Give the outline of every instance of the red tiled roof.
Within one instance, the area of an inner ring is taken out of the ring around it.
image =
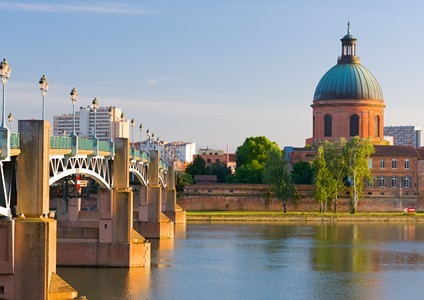
[[[375,151],[376,152],[372,155],[375,156],[407,156],[411,157],[415,156],[419,157],[420,156],[416,148],[415,148],[411,146],[391,146],[379,145],[374,145]],[[423,154],[424,156],[424,152],[422,152]]]

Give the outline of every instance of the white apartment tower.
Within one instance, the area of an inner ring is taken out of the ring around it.
[[[119,137],[124,137],[129,138],[129,129],[130,127],[129,120],[125,118],[121,109],[113,106],[111,107],[99,107],[96,111],[96,135],[100,141],[109,141],[112,134],[112,139]],[[79,111],[76,111],[75,118],[75,130],[77,135],[81,137],[94,137],[94,110],[89,106],[85,107],[80,107]],[[53,133],[55,136],[64,135],[72,135],[73,119],[72,114],[64,114],[59,116],[54,116],[53,121]]]

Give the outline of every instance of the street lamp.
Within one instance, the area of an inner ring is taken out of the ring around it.
[[[70,93],[70,97],[73,107],[73,127],[72,136],[74,136],[76,135],[75,126],[75,105],[77,101],[78,95],[78,93],[74,86]]]
[[[123,130],[124,132],[123,125],[124,117],[124,113],[122,112],[120,116],[121,120],[120,125],[121,128],[120,133],[120,137],[123,137]]]
[[[9,123],[10,127],[11,132],[12,130],[12,125],[14,121],[14,117],[12,113],[10,112],[8,116]]]
[[[48,90],[48,83],[47,79],[44,74],[39,81],[39,85],[42,96],[42,120],[45,120],[45,97]]]
[[[140,137],[140,145],[139,149],[141,152],[142,148],[142,135],[143,125],[141,124],[139,125]]]
[[[132,142],[130,143],[132,143],[132,147],[134,150],[134,133],[135,121],[133,117],[131,120],[131,125],[132,131],[131,138]]]
[[[1,128],[5,128],[5,87],[10,76],[11,69],[6,59],[2,59],[4,60],[0,63],[0,77],[2,82],[3,88],[2,107],[2,119]]]
[[[98,106],[98,101],[96,97],[95,97],[92,102],[92,106],[94,113],[94,136],[95,140],[97,138],[96,131],[96,113]]]
[[[110,142],[114,141],[113,140],[112,137],[112,133],[113,117],[113,108],[111,105],[109,108],[109,114],[110,118],[109,123],[109,132]]]

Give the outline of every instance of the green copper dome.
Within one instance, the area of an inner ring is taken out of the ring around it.
[[[342,54],[339,58],[337,64],[323,75],[316,88],[314,96],[314,100],[328,100],[351,99],[374,100],[383,100],[383,95],[379,84],[377,80],[370,71],[360,64],[359,58],[356,54],[356,40],[350,32],[350,23],[348,23],[348,27],[347,34],[341,39],[342,45]]]
[[[358,63],[338,63],[323,76],[317,85],[314,96],[314,100],[327,100],[350,99],[381,100],[383,100],[383,93],[377,80],[370,71]]]

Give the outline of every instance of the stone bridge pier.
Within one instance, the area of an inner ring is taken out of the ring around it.
[[[21,152],[18,161],[17,213],[21,213],[19,218],[0,220],[0,279],[0,299],[72,299],[78,296],[77,291],[70,286],[56,274],[56,243],[57,221],[48,217],[49,207],[49,139],[50,125],[47,121],[31,120],[20,120],[19,125]]]
[[[139,233],[147,238],[172,239],[174,238],[174,222],[162,212],[163,189],[160,183],[159,174],[159,166],[160,160],[158,150],[150,150],[150,159],[148,175],[147,187],[140,190],[137,195],[138,199],[136,202],[138,202],[140,206],[139,217],[134,223],[134,227]]]
[[[150,243],[142,236],[133,229],[133,193],[129,186],[129,155],[128,138],[117,138],[115,142],[116,150],[113,162],[113,189],[99,189],[97,197],[98,211],[80,211],[80,199],[71,199],[77,203],[69,205],[69,211],[64,220],[59,221],[58,258],[58,265],[67,266],[92,266],[115,267],[150,267]]]

